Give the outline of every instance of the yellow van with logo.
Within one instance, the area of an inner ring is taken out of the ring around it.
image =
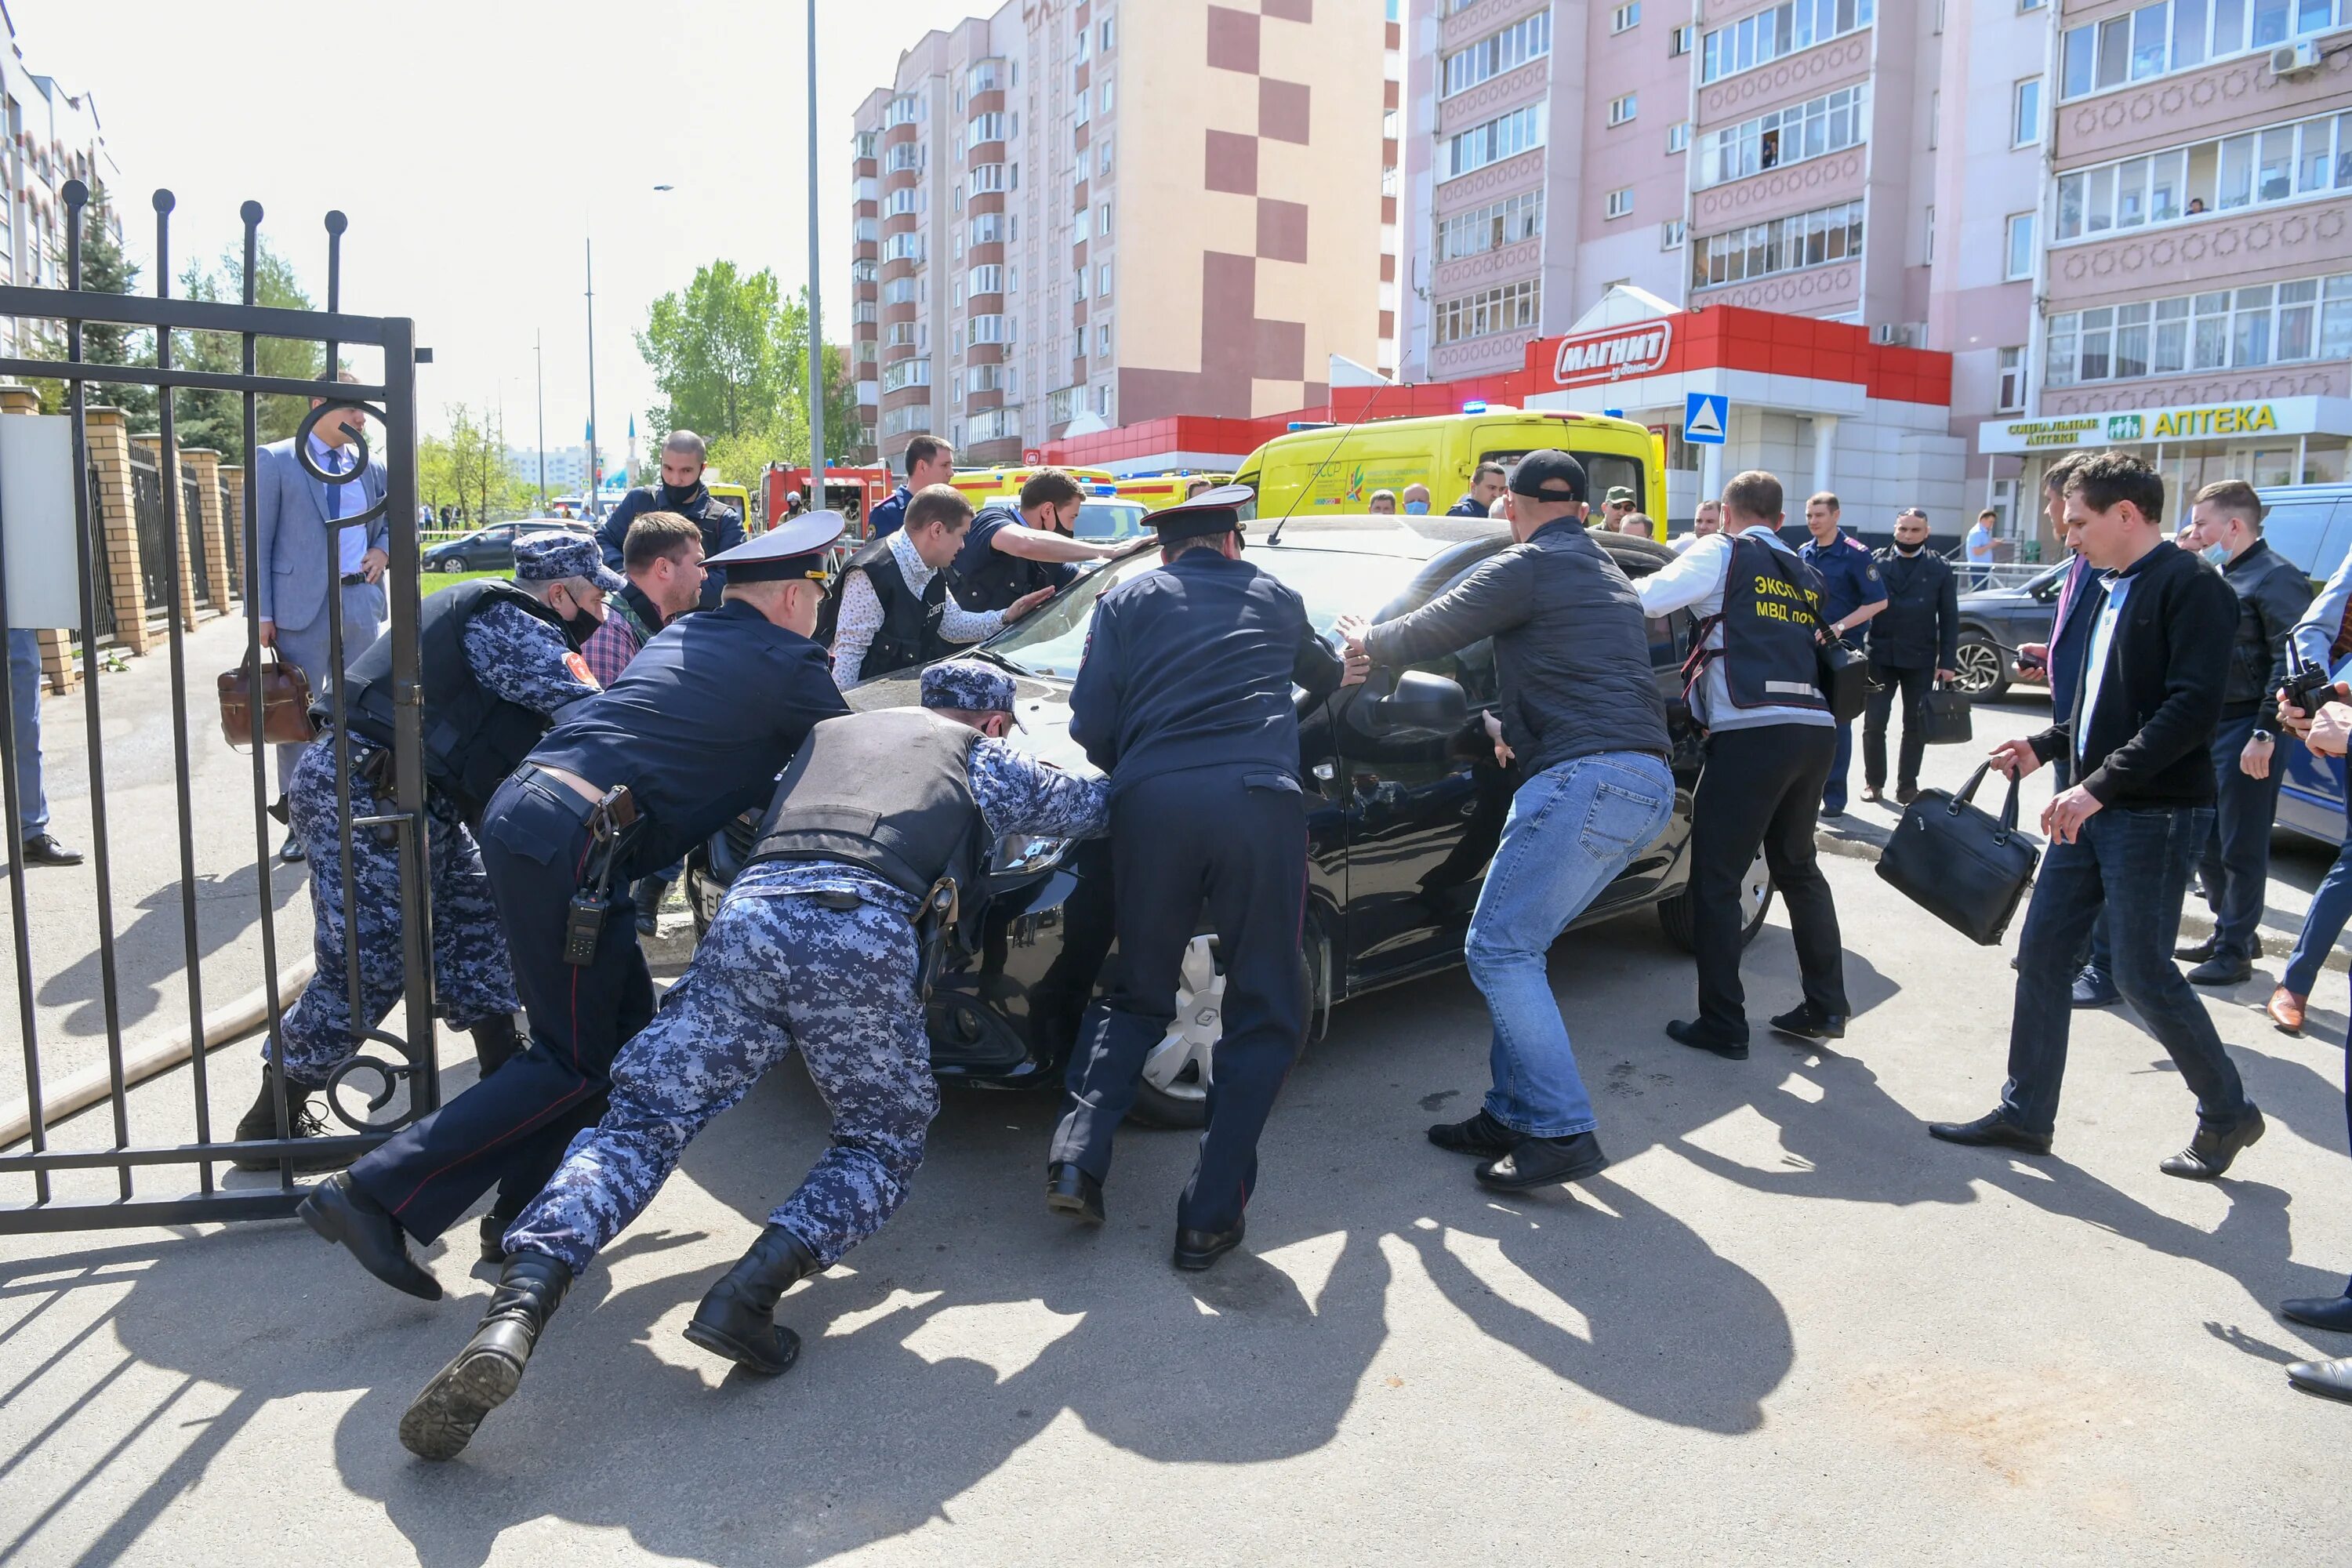
[[[1645,426],[1622,418],[1562,411],[1528,411],[1498,405],[1455,415],[1365,421],[1351,427],[1336,425],[1288,432],[1268,442],[1244,459],[1234,481],[1257,491],[1254,516],[1265,521],[1286,515],[1364,511],[1376,489],[1402,492],[1414,482],[1429,488],[1432,513],[1444,513],[1469,491],[1476,467],[1491,460],[1510,468],[1529,451],[1556,447],[1575,455],[1587,470],[1591,505],[1597,510],[1609,489],[1621,485],[1632,488],[1663,534],[1667,511],[1664,445]]]
[[[756,531],[756,522],[751,507],[750,490],[744,486],[707,479],[705,487],[711,497],[736,510],[748,538]]]
[[[1213,488],[1232,483],[1232,475],[1195,471],[1180,472],[1121,479],[1112,487],[1118,497],[1141,502],[1149,510],[1153,511],[1182,501],[1189,487],[1204,479]]]
[[[949,482],[977,506],[992,498],[1017,495],[1028,479],[1042,470],[1044,466],[958,469]],[[1072,468],[1065,469],[1083,489],[1113,485],[1117,477],[1102,469]]]

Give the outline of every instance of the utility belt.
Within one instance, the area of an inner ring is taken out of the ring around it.
[[[610,889],[616,867],[623,862],[641,834],[645,821],[627,785],[616,785],[592,795],[593,787],[569,773],[525,762],[512,776],[520,782],[540,784],[550,795],[576,809],[578,818],[590,833],[591,847],[577,887],[567,906],[562,958],[566,963],[583,967],[593,964],[602,931],[611,910]]]

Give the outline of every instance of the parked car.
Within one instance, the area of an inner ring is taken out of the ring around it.
[[[1990,700],[2002,697],[2013,682],[2046,684],[2046,672],[2038,667],[2020,667],[2012,651],[2026,642],[2047,642],[2054,621],[2057,597],[2066,566],[2063,562],[2016,587],[1985,589],[1960,594],[1957,600],[1960,628],[1957,656],[1957,688],[1971,697]]]
[[[593,539],[594,526],[583,520],[539,517],[489,525],[458,538],[436,543],[421,552],[423,569],[435,572],[510,570],[514,564],[514,544],[519,539],[544,532],[564,532]]]
[[[1336,1003],[1461,963],[1467,924],[1516,781],[1455,744],[1465,717],[1496,695],[1491,646],[1482,645],[1336,695],[1302,716],[1302,765],[1309,792],[1310,876],[1303,954],[1317,1036]],[[987,883],[968,903],[967,937],[945,965],[928,1009],[933,1068],[941,1079],[1006,1088],[1056,1083],[1113,938],[1108,843],[1023,839],[995,845]],[[1494,524],[1349,516],[1292,519],[1276,542],[1251,542],[1247,557],[1298,591],[1318,632],[1349,610],[1391,616],[1424,604],[1509,541]],[[1158,563],[1157,551],[1145,545],[1091,570],[1056,599],[977,650],[1015,675],[1024,728],[1014,742],[1074,772],[1089,766],[1067,732],[1067,700],[1099,594]],[[1581,927],[1650,907],[1669,936],[1687,947],[1692,940],[1686,841],[1701,752],[1681,698],[1680,666],[1688,647],[1691,618],[1682,613],[1652,623],[1652,659],[1673,717],[1673,763],[1680,786],[1670,825],[1577,922]],[[1213,1047],[1221,1029],[1216,942],[1205,934],[1192,945],[1172,1026],[1147,1061],[1137,1117],[1162,1125],[1200,1125]],[[745,813],[690,858],[688,890],[701,929],[759,837],[759,813]],[[910,668],[857,685],[846,696],[858,710],[917,701],[918,671]],[[1651,542],[1608,534],[1601,542],[1631,574],[1644,575],[1675,557]],[[1742,886],[1748,935],[1760,928],[1772,889],[1760,855]]]

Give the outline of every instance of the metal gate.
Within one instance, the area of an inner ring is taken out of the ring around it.
[[[79,181],[67,184],[67,289],[0,288],[0,315],[64,324],[64,361],[0,358],[0,378],[63,380],[76,473],[92,468],[86,406],[93,384],[157,387],[163,450],[176,452],[174,390],[239,395],[247,467],[234,561],[243,579],[244,660],[259,665],[258,573],[274,569],[257,548],[261,502],[257,399],[270,395],[323,398],[293,434],[289,455],[320,485],[359,482],[369,466],[366,438],[345,476],[323,473],[307,450],[310,434],[325,415],[356,408],[379,426],[384,499],[341,525],[383,517],[389,532],[389,624],[396,710],[393,813],[353,823],[341,681],[327,681],[336,764],[345,931],[357,932],[350,846],[354,829],[390,835],[398,858],[404,1004],[338,1065],[324,1097],[344,1131],[327,1137],[291,1138],[283,1072],[275,1072],[275,1138],[241,1143],[216,1134],[205,1051],[206,1002],[256,984],[264,995],[268,1065],[282,1067],[280,952],[272,879],[300,875],[273,864],[275,782],[258,701],[252,705],[250,801],[204,803],[251,813],[260,945],[259,976],[220,984],[200,941],[191,744],[217,747],[210,668],[191,681],[183,604],[205,598],[205,542],[189,488],[145,462],[157,518],[138,517],[142,573],[153,563],[148,598],[164,618],[178,849],[176,899],[150,898],[149,909],[176,900],[184,965],[161,991],[184,990],[185,1061],[135,1095],[126,1060],[115,885],[123,853],[110,841],[105,746],[108,725],[98,643],[113,618],[97,483],[76,484],[81,690],[97,913],[94,1002],[104,1020],[103,1060],[87,1069],[98,1085],[73,1147],[53,1146],[44,1068],[24,865],[11,832],[7,884],[29,1131],[0,1156],[0,1233],[282,1216],[300,1197],[289,1163],[240,1186],[222,1168],[236,1159],[304,1152],[356,1154],[438,1105],[419,700],[415,377],[419,356],[410,320],[342,314],[340,309],[341,213],[327,214],[327,303],[323,312],[263,308],[254,302],[260,205],[245,204],[242,303],[173,299],[169,192],[155,193],[154,297],[83,291],[81,244],[89,193]],[[84,360],[83,328],[96,322],[152,331],[157,350],[153,367],[103,366]],[[255,345],[261,337],[323,344],[324,383],[257,374]],[[195,332],[242,342],[237,372],[177,369],[174,341]],[[341,347],[381,347],[384,367],[380,384],[333,382]],[[364,1026],[357,953],[320,954],[328,983],[344,983],[355,1028]],[[0,744],[0,821],[17,822],[20,784],[15,746]],[[324,598],[332,669],[342,668],[342,605],[331,582]],[[134,1139],[132,1113],[181,1129],[193,1110],[193,1138]],[[17,718],[0,682],[0,738],[13,734]],[[0,561],[0,642],[7,635],[5,561]]]

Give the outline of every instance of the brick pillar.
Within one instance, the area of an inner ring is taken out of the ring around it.
[[[194,470],[197,485],[205,558],[205,580],[211,605],[215,614],[226,614],[230,604],[230,575],[226,548],[225,514],[219,478],[220,452],[206,448],[183,448],[183,458]]]
[[[193,629],[196,622],[193,564],[186,545],[185,503],[178,453],[165,454],[160,434],[132,435],[131,440],[156,461],[163,484],[170,488],[164,514],[173,532],[173,546],[177,552],[180,587],[178,611],[183,629]],[[171,524],[176,513],[176,527]]]
[[[125,414],[119,408],[99,406],[86,409],[87,443],[91,467],[96,470],[100,512],[100,523],[110,570],[110,589],[116,615],[118,642],[131,653],[145,653],[158,638],[148,627],[141,579],[140,547],[133,510],[130,439]]]
[[[247,557],[249,553],[244,535],[245,525],[243,501],[245,469],[239,465],[221,463],[216,468],[225,539],[234,536],[238,545],[236,569],[228,574],[232,602],[241,605],[246,586]]]
[[[78,684],[71,656],[71,640],[68,632],[59,628],[42,628],[36,632],[41,653],[44,676],[54,690],[69,693]],[[0,384],[0,415],[27,415],[40,412],[37,394],[30,387],[14,384]]]

